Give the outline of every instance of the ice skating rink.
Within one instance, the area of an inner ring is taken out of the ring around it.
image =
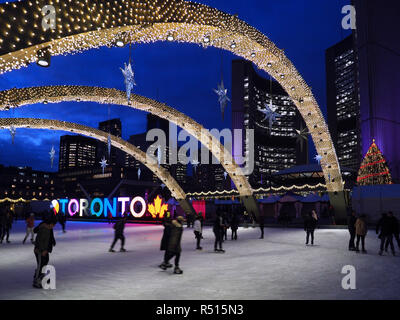
[[[378,240],[374,231],[370,230],[366,240],[368,255],[348,251],[348,230],[316,230],[316,246],[305,247],[305,232],[299,229],[265,229],[265,239],[259,240],[259,228],[239,228],[238,233],[239,240],[224,242],[225,255],[213,253],[213,236],[211,228],[204,229],[203,251],[196,251],[193,230],[185,228],[182,243],[181,267],[184,275],[174,275],[171,269],[164,271],[158,268],[164,254],[159,249],[163,227],[154,225],[127,225],[125,231],[127,253],[108,253],[113,237],[112,225],[104,223],[67,222],[67,233],[62,233],[59,223],[55,228],[56,246],[50,258],[50,264],[56,267],[56,291],[32,288],[32,278],[35,267],[33,246],[29,241],[23,246],[24,222],[18,221],[13,227],[10,238],[11,244],[0,244],[0,299],[133,299],[168,300],[203,299],[207,300],[222,299],[400,299],[400,257],[388,255],[378,257]],[[343,276],[341,270],[344,265],[353,265],[356,269],[356,290],[343,290],[341,284]],[[115,249],[119,249],[119,242]]]

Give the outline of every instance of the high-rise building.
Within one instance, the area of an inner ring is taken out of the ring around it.
[[[399,32],[400,28],[399,9],[399,2],[395,0],[380,1],[370,0],[353,0],[357,14],[356,19],[355,42],[358,55],[359,75],[359,85],[361,116],[362,154],[365,155],[374,138],[381,151],[387,160],[395,184],[400,181],[400,152],[398,140],[400,133],[400,96],[399,92],[400,84],[400,49]]]
[[[251,62],[243,60],[233,60],[232,65],[232,129],[242,129],[242,144],[233,144],[233,156],[236,161],[245,155],[250,145],[246,142],[244,129],[254,129],[254,171],[249,177],[249,182],[253,187],[266,186],[270,183],[272,174],[281,170],[297,165],[307,163],[308,155],[308,139],[298,141],[296,130],[306,129],[306,125],[296,107],[286,92],[277,82],[264,78],[257,74]],[[266,109],[266,104],[280,116],[271,126],[262,111]]]
[[[98,141],[94,139],[78,135],[65,135],[60,137],[59,165],[59,171],[63,171],[67,170],[80,168],[85,167],[91,167],[96,165],[97,153],[97,149]]]
[[[352,35],[326,50],[326,68],[328,125],[337,154],[340,166],[353,169],[357,171],[359,167],[361,159],[361,146],[360,119],[360,105],[358,87],[358,62],[357,53],[355,49],[353,36]]]

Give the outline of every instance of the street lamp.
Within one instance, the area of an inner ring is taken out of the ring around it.
[[[42,67],[49,67],[50,65],[51,56],[49,51],[49,47],[45,47],[47,48],[43,48],[37,51],[37,64]]]

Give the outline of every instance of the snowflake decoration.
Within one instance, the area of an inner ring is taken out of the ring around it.
[[[53,145],[50,152],[49,152],[51,163],[51,169],[53,166],[53,164],[55,156],[55,150]]]
[[[193,166],[196,173],[197,166],[199,165],[199,161],[197,160],[193,160],[192,163]]]
[[[225,89],[223,81],[222,80],[220,85],[218,85],[218,89],[214,89],[214,91],[218,96],[218,101],[220,105],[222,117],[223,120],[224,118],[224,112],[227,104],[230,100],[227,95],[228,90],[226,89]]]
[[[103,175],[104,174],[105,168],[108,166],[107,161],[104,156],[100,162],[99,162],[101,166],[102,170]]]
[[[129,102],[132,90],[134,85],[136,86],[136,84],[134,78],[134,72],[132,71],[132,67],[130,63],[130,61],[127,66],[125,62],[124,65],[124,69],[120,68],[120,69],[122,72],[125,79],[124,84],[125,82],[126,91],[128,102]]]
[[[160,166],[162,159],[162,157],[161,146],[158,146],[157,151],[157,157],[158,167]]]
[[[162,189],[163,189],[167,186],[163,183],[160,185]]]
[[[301,152],[303,151],[303,147],[305,140],[306,142],[308,137],[309,131],[308,133],[307,128],[303,128],[302,124],[300,128],[301,129],[295,129],[296,133],[297,133],[296,138],[296,142],[299,143],[300,143]]]
[[[225,181],[226,179],[228,174],[225,170],[224,175]]]
[[[12,144],[14,144],[15,137],[16,133],[16,129],[12,124],[12,127],[11,125],[9,129],[11,136],[12,140]]]
[[[264,119],[261,121],[265,121],[268,120],[269,122],[269,126],[270,132],[272,129],[272,125],[275,121],[276,123],[277,117],[278,117],[282,116],[280,114],[275,112],[277,108],[272,105],[272,99],[270,104],[269,106],[266,102],[265,105],[264,103],[265,109],[258,109],[260,112],[264,114]]]

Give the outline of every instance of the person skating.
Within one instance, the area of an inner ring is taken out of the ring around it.
[[[29,235],[31,235],[31,242],[34,243],[34,235],[33,228],[34,230],[35,217],[34,213],[31,213],[29,217],[26,220],[26,234],[23,240],[23,245],[25,242]]]
[[[353,209],[351,213],[348,217],[348,228],[350,235],[349,245],[348,248],[350,251],[354,251],[356,250],[355,245],[356,229],[355,224],[357,220],[355,211]]]
[[[216,218],[214,222],[213,229],[214,234],[215,236],[214,251],[219,253],[223,253],[226,252],[222,249],[223,231],[224,227],[225,227],[223,223],[223,217],[222,217],[220,212],[218,211],[216,214]]]
[[[259,219],[260,219],[259,226],[261,232],[260,239],[264,239],[264,216],[260,216]]]
[[[225,212],[222,213],[223,222],[222,237],[222,241],[226,241],[227,239],[227,231],[229,227],[229,225],[227,217],[227,213]]]
[[[124,214],[122,218],[118,221],[115,224],[113,228],[115,229],[114,239],[111,246],[109,250],[109,252],[115,252],[115,250],[113,249],[117,241],[119,240],[121,241],[121,245],[120,252],[125,252],[126,250],[124,247],[125,242],[124,231],[125,223],[126,225],[127,216]]]
[[[49,260],[49,255],[56,244],[53,231],[54,225],[56,224],[56,220],[54,216],[49,216],[41,223],[34,229],[34,233],[37,233],[35,242],[34,253],[36,258],[37,266],[35,273],[33,282],[33,286],[37,288],[42,288],[41,282],[44,275],[42,272],[43,267],[48,264]]]
[[[304,220],[304,229],[306,232],[306,245],[310,244],[309,243],[310,237],[311,235],[311,245],[314,245],[314,232],[317,224],[318,218],[316,214],[313,209],[313,211],[308,213],[308,214]]]
[[[62,227],[63,234],[64,233],[66,232],[66,227],[67,215],[65,213],[61,213],[61,211],[58,215],[58,221]]]
[[[196,217],[194,223],[194,232],[196,240],[196,250],[202,250],[202,246],[201,248],[200,243],[202,237],[202,233],[201,216],[201,211],[200,214],[197,216]]]
[[[167,253],[165,261],[160,265],[160,269],[167,270],[169,262],[175,256],[175,262],[174,260],[175,265],[174,272],[176,274],[181,274],[184,272],[180,269],[179,264],[181,252],[181,242],[183,231],[183,224],[185,220],[183,216],[179,216],[174,220],[172,220],[170,235],[168,242]]]
[[[379,255],[382,255],[385,247],[385,244],[388,243],[388,247],[390,245],[393,256],[395,253],[393,241],[393,235],[395,231],[394,220],[392,219],[393,215],[389,216],[389,215],[384,213],[381,218],[378,222],[376,228],[376,233],[377,235],[380,231],[379,237],[381,241]]]
[[[360,252],[359,248],[360,242],[361,240],[362,248],[362,253],[367,253],[366,249],[365,248],[365,238],[368,231],[366,219],[366,215],[362,214],[356,221],[355,225],[356,231],[356,239],[357,237],[356,244],[356,250],[354,250],[358,253]]]
[[[160,249],[161,251],[165,251],[164,253],[164,257],[163,261],[165,261],[158,267],[162,267],[165,262],[167,259],[167,252],[169,240],[171,232],[172,224],[172,220],[169,212],[167,212],[162,221],[164,228],[163,235],[161,240]],[[166,262],[165,267],[168,268],[172,267],[172,264]]]
[[[393,229],[393,235],[397,243],[400,251],[400,241],[399,234],[400,230],[399,223],[398,219],[393,215],[393,211],[392,213],[390,210],[388,214],[392,217]],[[385,250],[386,252],[389,244],[389,243],[390,242],[386,242],[385,247],[386,247]]]
[[[230,226],[231,228],[231,240],[237,240],[237,233],[239,222],[238,223],[238,218],[237,214],[233,214]]]
[[[6,238],[6,242],[9,243],[10,243],[9,238],[10,231],[12,227],[13,221],[13,215],[11,210],[9,208],[3,216],[2,223],[2,236],[0,242],[1,243],[3,242],[4,238],[5,236]]]

